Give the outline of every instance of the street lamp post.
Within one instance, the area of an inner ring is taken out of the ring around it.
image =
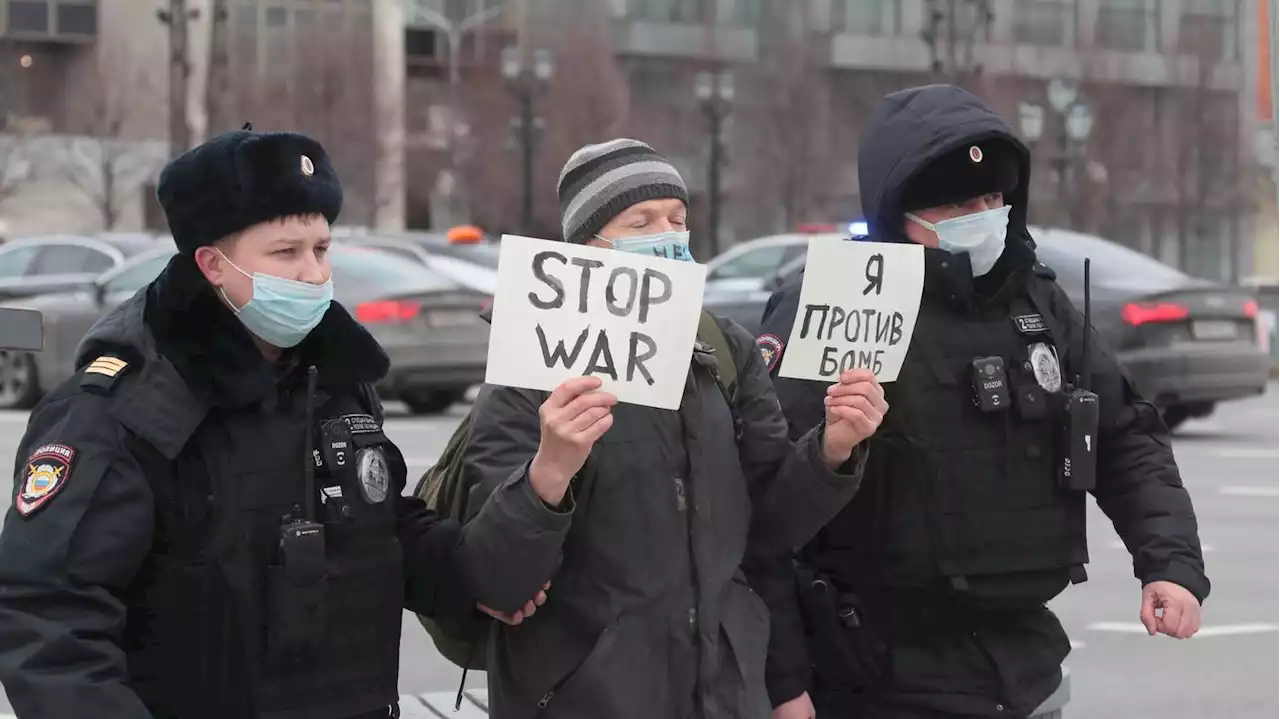
[[[695,93],[701,107],[708,120],[709,125],[710,143],[707,172],[709,248],[711,257],[719,254],[719,231],[721,191],[721,170],[723,162],[723,136],[724,124],[734,98],[733,75],[727,71],[712,72],[702,71],[695,77]]]
[[[448,189],[448,216],[455,221],[465,220],[465,186],[461,191],[461,198],[458,189],[461,184],[458,174],[460,165],[459,145],[465,131],[460,93],[461,89],[460,75],[462,42],[465,35],[502,15],[502,5],[486,8],[455,21],[444,12],[428,7],[422,2],[410,3],[408,21],[413,24],[424,23],[436,29],[444,38],[447,44],[448,70],[448,171],[442,173],[437,185]]]
[[[1094,119],[1092,108],[1079,94],[1075,87],[1057,78],[1049,83],[1046,94],[1049,108],[1059,119],[1060,130],[1057,136],[1057,151],[1049,160],[1056,174],[1056,186],[1061,216],[1060,221],[1075,226],[1074,203],[1069,204],[1068,196],[1076,160],[1093,129]],[[1021,131],[1030,144],[1034,145],[1043,137],[1045,121],[1045,106],[1025,102],[1019,104],[1019,121]]]
[[[509,46],[502,53],[502,75],[520,104],[520,111],[517,128],[521,153],[522,185],[522,215],[523,232],[533,231],[534,214],[533,210],[534,158],[537,130],[540,123],[534,116],[533,102],[537,92],[548,84],[554,71],[551,53],[545,50],[534,50],[532,67],[526,66],[521,53],[517,47]]]

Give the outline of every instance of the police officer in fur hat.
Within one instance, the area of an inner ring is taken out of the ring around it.
[[[372,387],[388,370],[388,355],[333,297],[329,226],[339,215],[343,193],[327,154],[316,141],[295,133],[255,133],[248,128],[211,139],[169,163],[157,189],[179,251],[157,280],[96,324],[77,351],[77,372],[35,407],[17,453],[14,499],[0,541],[0,678],[18,715],[29,717],[370,719],[395,716],[402,609],[438,616],[467,616],[474,607],[459,557],[463,530],[403,495],[405,459],[383,431],[381,405]],[[545,597],[540,596],[507,620],[518,621]]]
[[[923,245],[924,283],[919,315],[899,379],[884,388],[891,411],[869,443],[869,461],[858,495],[800,554],[799,584],[778,583],[785,594],[798,586],[801,612],[776,599],[769,688],[776,705],[810,690],[821,716],[890,718],[1057,716],[1053,696],[1061,690],[1068,638],[1047,603],[1071,584],[1086,580],[1085,502],[1092,493],[1133,555],[1134,574],[1141,581],[1140,616],[1148,632],[1184,639],[1196,634],[1209,588],[1192,504],[1181,480],[1158,409],[1138,394],[1113,354],[1093,333],[1046,266],[1040,263],[1026,223],[1031,162],[1027,149],[998,114],[958,86],[933,85],[894,92],[881,101],[860,144],[859,169],[863,208],[872,241]],[[786,283],[770,300],[757,346],[769,360],[777,394],[794,436],[823,415],[825,386],[776,376],[799,305],[801,278]]]

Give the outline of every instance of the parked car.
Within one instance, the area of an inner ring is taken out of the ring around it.
[[[369,234],[341,237],[339,241],[346,246],[375,247],[386,252],[411,260],[438,272],[466,287],[492,296],[496,291],[499,244],[485,241],[469,243],[450,243],[444,233]]]
[[[94,236],[70,235],[47,235],[16,238],[0,245],[0,299],[26,296],[75,288],[89,283],[105,272],[121,266],[131,257],[156,247],[156,240],[149,235],[134,233],[104,233]]]
[[[1171,429],[1191,418],[1210,415],[1218,403],[1265,392],[1268,376],[1268,360],[1257,339],[1258,304],[1249,290],[1194,278],[1141,253],[1096,236],[1055,229],[1031,228],[1039,259],[1057,271],[1059,283],[1079,309],[1083,309],[1083,260],[1092,259],[1092,323],[1113,349],[1141,393],[1160,407]],[[711,298],[703,305],[713,311],[750,321],[741,323],[751,332],[758,333],[768,294],[803,270],[808,238],[789,240],[800,252],[780,266],[761,291],[724,305]]]
[[[1141,253],[1094,236],[1060,230],[1037,230],[1038,257],[1058,273],[1058,281],[1078,309],[1083,309],[1083,259],[1091,258],[1092,323],[1102,337],[1106,339],[1141,393],[1161,407],[1171,429],[1191,418],[1209,416],[1217,403],[1264,393],[1269,377],[1268,356],[1257,340],[1258,303],[1250,290],[1194,278]]]
[[[835,226],[823,227],[818,232],[800,232],[763,237],[735,245],[707,262],[708,273],[704,296],[704,307],[738,323],[754,333],[758,328],[763,309],[773,289],[771,282],[780,268],[799,258],[802,263],[810,238],[845,239],[849,234],[837,232]]]
[[[391,371],[379,388],[384,397],[402,400],[414,413],[439,412],[462,398],[469,387],[482,382],[487,357],[488,327],[477,315],[488,303],[488,297],[462,287],[431,270],[376,250],[336,247],[331,251],[336,296],[375,337],[391,357]],[[45,325],[45,351],[36,354],[0,352],[0,408],[26,408],[34,405],[41,395],[73,374],[75,347],[99,318],[152,281],[162,271],[175,251],[172,244],[144,253],[75,290],[46,294],[4,304],[41,310]]]

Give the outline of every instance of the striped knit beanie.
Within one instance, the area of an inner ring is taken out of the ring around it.
[[[566,241],[579,244],[587,242],[615,217],[629,207],[645,200],[675,198],[688,205],[688,194],[683,180],[674,166],[647,144],[632,139],[617,139],[608,142],[585,146],[571,156],[560,174],[557,191],[561,208],[563,237]]]

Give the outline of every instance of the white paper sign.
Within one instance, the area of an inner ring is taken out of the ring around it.
[[[706,269],[704,265],[581,245],[504,235],[501,241],[497,291],[494,299],[486,375],[486,383],[549,391],[573,376],[593,375],[603,379],[602,389],[615,394],[622,402],[672,409],[679,408],[696,340]]]
[[[881,383],[896,381],[914,332],[924,283],[924,247],[915,244],[881,243],[814,238],[810,240],[798,309],[780,371],[780,376],[835,383],[842,371],[858,368],[872,369]]]

